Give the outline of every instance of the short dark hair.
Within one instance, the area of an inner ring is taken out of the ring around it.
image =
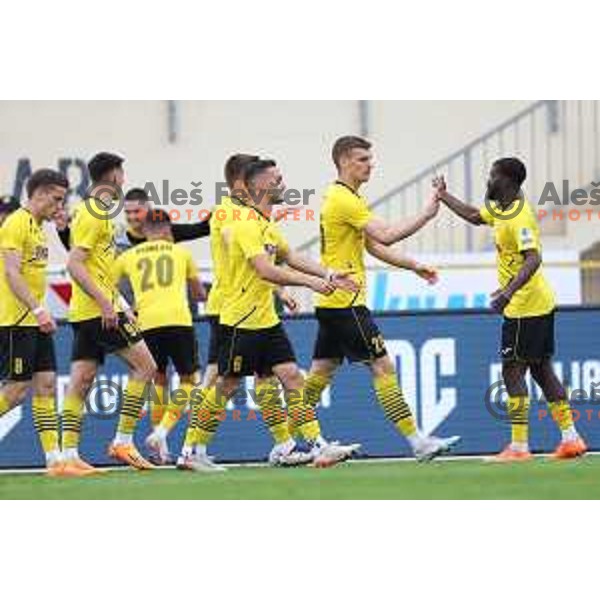
[[[497,169],[502,175],[508,178],[520,187],[526,179],[527,175],[527,171],[523,162],[519,159],[515,157],[507,157],[496,160],[493,164],[493,167]]]
[[[257,176],[268,169],[278,166],[277,165],[276,161],[269,159],[259,159],[248,164],[244,171],[244,183],[247,185]]]
[[[371,142],[363,138],[356,136],[344,136],[337,139],[332,148],[332,159],[339,170],[341,157],[348,153],[355,148],[369,150],[372,146]]]
[[[144,189],[140,188],[132,188],[126,193],[125,197],[125,201],[134,200],[141,202],[146,202],[150,200],[147,193]]]
[[[165,211],[161,209],[152,209],[147,212],[145,219],[145,224],[149,226],[158,226],[162,224],[167,225],[171,225],[171,220],[169,214]]]
[[[97,182],[102,181],[106,174],[113,170],[113,169],[120,168],[125,161],[124,158],[115,154],[107,152],[101,152],[92,157],[92,158],[88,163],[88,171],[93,182]]]
[[[66,176],[58,171],[51,169],[40,169],[31,174],[26,184],[26,190],[28,198],[31,198],[38,188],[55,185],[67,189],[69,188],[69,182]]]
[[[233,188],[236,180],[240,179],[244,179],[244,172],[247,166],[251,163],[259,160],[261,158],[257,155],[244,154],[240,153],[241,154],[234,154],[228,158],[225,164],[224,173],[225,179],[230,190]]]

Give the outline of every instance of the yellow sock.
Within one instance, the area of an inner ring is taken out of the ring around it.
[[[62,443],[63,449],[78,449],[80,438],[81,426],[84,404],[83,399],[74,394],[67,394],[63,405],[62,422]]]
[[[203,400],[198,412],[198,427],[196,440],[197,444],[208,445],[213,438],[221,422],[219,417],[225,409],[227,400],[219,391],[218,393],[216,386],[203,390]]]
[[[529,396],[518,396],[516,397],[509,397],[508,402],[508,413],[510,418],[512,435],[512,443],[524,446],[528,445],[528,424]]]
[[[180,386],[181,392],[172,394],[165,408],[164,414],[160,422],[160,427],[163,427],[168,433],[172,430],[180,419],[184,412],[186,407],[191,399],[191,395],[194,385],[190,383],[181,383]]]
[[[153,428],[159,425],[164,415],[166,406],[165,405],[165,387],[161,386],[156,386],[152,395],[150,407],[150,419]]]
[[[190,417],[186,432],[183,447],[190,449],[197,444],[198,434],[198,414],[199,410],[197,406],[192,405],[190,409]]]
[[[2,392],[0,390],[0,416],[1,416],[10,411],[11,407],[11,406],[9,402]]]
[[[280,391],[278,381],[274,378],[262,380],[255,386],[256,399],[262,414],[263,419],[269,430],[276,444],[285,443],[291,439],[286,413],[282,406]]]
[[[133,435],[136,426],[145,400],[145,394],[147,383],[133,379],[129,379],[128,383],[123,395],[123,398],[117,430],[118,434],[129,436]]]
[[[417,434],[417,427],[409,406],[406,402],[402,391],[398,383],[396,373],[391,373],[378,377],[374,378],[373,383],[377,398],[384,411],[386,416],[406,438]]]
[[[571,408],[567,399],[563,399],[553,403],[549,403],[550,410],[553,418],[557,424],[561,432],[565,432],[574,429],[574,426]]]
[[[34,395],[32,401],[32,409],[34,426],[38,434],[44,453],[54,453],[59,451],[58,418],[54,397],[36,396]]]
[[[286,404],[288,408],[288,418],[291,419],[293,426],[307,441],[316,441],[321,435],[320,425],[316,417],[314,407],[307,404],[305,400],[305,387],[298,390],[291,390],[286,393]]]
[[[319,402],[323,392],[331,382],[331,378],[317,373],[309,373],[305,380],[305,401],[307,405],[315,407]],[[289,431],[292,437],[299,437],[300,433],[295,426],[292,420],[288,418]]]

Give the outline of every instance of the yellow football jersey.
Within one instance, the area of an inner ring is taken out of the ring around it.
[[[206,307],[206,314],[213,316],[219,315],[221,308],[226,297],[225,291],[227,278],[226,269],[225,245],[222,235],[223,228],[230,222],[233,216],[233,210],[240,210],[240,207],[233,202],[230,197],[224,197],[220,205],[214,209],[210,223],[210,245],[213,268],[213,279]]]
[[[133,290],[136,309],[138,314],[137,321],[139,327],[142,331],[169,326],[192,326],[192,321],[187,292],[187,281],[199,275],[191,253],[169,241],[146,241],[126,251],[119,256],[113,265],[113,277],[117,282],[124,276],[130,280]]]
[[[48,249],[46,236],[42,226],[37,222],[26,208],[20,208],[10,215],[0,227],[0,253],[10,249],[19,252],[21,256],[21,274],[28,288],[39,304],[44,304],[46,289],[46,271],[48,263]],[[0,326],[37,326],[37,321],[29,308],[17,299],[10,288],[5,273],[3,259],[0,263]]]
[[[480,212],[482,219],[486,223],[494,228],[495,243],[497,251],[497,263],[499,284],[503,289],[516,276],[522,267],[524,262],[523,252],[527,250],[536,250],[541,254],[542,249],[538,224],[533,210],[529,202],[525,201],[520,212],[518,202],[502,214],[503,218],[498,218],[494,213],[500,214],[502,210],[495,205],[491,213],[487,207],[483,207]],[[549,313],[555,308],[555,300],[553,291],[540,267],[528,282],[520,289],[514,295],[504,311],[504,316],[511,318],[541,316]],[[511,210],[516,214],[511,216]]]
[[[343,308],[351,306],[366,305],[366,271],[364,259],[365,249],[365,235],[363,229],[373,216],[368,207],[366,199],[341,182],[336,182],[328,187],[325,194],[320,217],[321,255],[321,263],[326,267],[337,270],[353,270],[352,278],[361,286],[358,293],[338,289],[332,294],[328,296],[317,295],[317,306],[323,308]]]
[[[260,278],[250,261],[254,257],[266,253],[273,265],[279,253],[287,253],[289,246],[275,223],[254,208],[241,209],[240,218],[234,218],[227,226],[231,238],[226,246],[227,300],[222,307],[220,315],[220,322],[226,325],[255,330],[274,327],[280,320],[276,312],[273,293],[276,286]]]
[[[88,250],[89,254],[85,262],[85,266],[94,282],[118,309],[118,290],[112,272],[112,268],[116,255],[114,237],[115,227],[111,219],[101,219],[96,215],[106,208],[98,201],[92,198],[87,201],[95,203],[94,211],[89,210],[86,201],[80,202],[75,208],[72,219],[70,244],[71,248],[79,247]],[[83,290],[74,280],[69,312],[69,320],[73,323],[101,316],[101,311],[96,301]]]

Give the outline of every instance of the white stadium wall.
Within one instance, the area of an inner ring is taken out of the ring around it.
[[[329,155],[332,142],[338,135],[361,132],[361,115],[358,101],[289,101],[283,102],[251,101],[178,101],[178,114],[175,123],[176,140],[169,141],[169,110],[166,101],[62,102],[27,102],[0,102],[0,193],[10,193],[13,188],[19,159],[29,159],[33,168],[56,165],[59,159],[87,159],[98,150],[114,150],[127,156],[128,183],[133,187],[153,180],[159,190],[163,179],[169,179],[171,189],[180,188],[190,190],[190,182],[201,180],[205,207],[213,205],[212,190],[216,181],[221,181],[223,163],[227,155],[239,151],[254,151],[277,158],[284,170],[288,186],[316,190],[310,205],[318,207],[321,191],[334,174]],[[530,101],[449,101],[445,102],[395,101],[372,101],[367,104],[368,135],[376,144],[377,170],[366,192],[373,200],[432,162],[444,156],[528,105]],[[285,231],[294,246],[317,233],[317,222],[285,223]],[[197,260],[207,259],[208,243],[200,242],[190,245]],[[55,239],[50,260],[57,264],[63,259]]]

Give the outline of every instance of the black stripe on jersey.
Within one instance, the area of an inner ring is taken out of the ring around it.
[[[355,190],[350,186],[344,182],[340,181],[341,180],[336,180],[335,184],[338,185],[339,185],[347,189],[354,195],[360,198],[360,197],[356,190]]]

